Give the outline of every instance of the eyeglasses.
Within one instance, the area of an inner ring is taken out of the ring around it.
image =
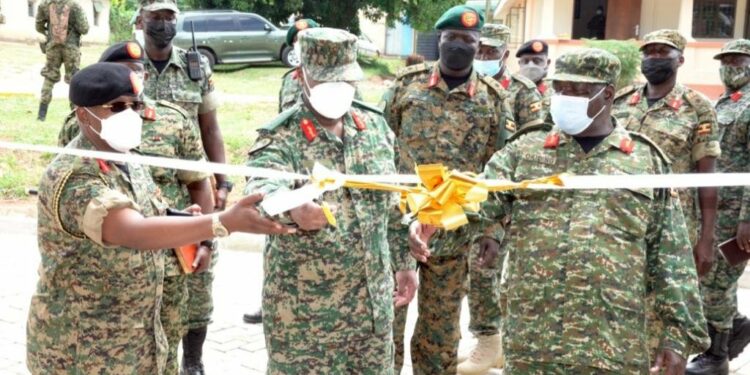
[[[123,111],[129,108],[136,112],[142,111],[145,105],[142,101],[136,101],[132,102],[116,102],[108,104],[101,105],[102,108],[109,109],[113,113],[118,113]]]

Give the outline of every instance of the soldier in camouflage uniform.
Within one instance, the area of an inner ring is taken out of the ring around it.
[[[267,374],[393,374],[393,347],[392,332],[394,284],[387,238],[388,214],[397,203],[398,196],[390,193],[343,188],[323,194],[321,199],[339,208],[334,213],[337,225],[329,226],[320,205],[312,201],[283,215],[303,229],[298,235],[290,237],[273,236],[268,239],[264,253],[263,323],[269,359]],[[330,169],[349,174],[395,174],[394,138],[379,110],[353,100],[355,90],[351,82],[362,79],[363,74],[356,60],[356,37],[342,30],[316,27],[299,34],[302,53],[303,100],[262,128],[259,137],[250,153],[249,166],[301,173],[308,173],[316,162]],[[416,290],[416,275],[408,262],[398,262],[394,265],[399,288],[396,303],[408,304]],[[300,187],[292,181],[251,178],[245,190],[271,193]],[[408,259],[408,252],[403,256],[393,258]]]
[[[279,107],[278,112],[280,113],[290,108],[298,102],[301,93],[300,78],[300,73],[298,67],[294,67],[283,75],[282,80],[282,85],[279,94]],[[297,36],[300,31],[309,28],[315,28],[319,27],[318,23],[311,19],[299,19],[288,30],[286,38],[286,44],[294,47],[295,55],[299,60],[301,55],[301,47],[297,42]]]
[[[143,100],[146,104],[140,116],[144,119],[141,144],[137,149],[140,154],[186,160],[205,160],[198,128],[185,110],[167,101],[151,101],[143,95]],[[161,311],[161,319],[169,344],[168,358],[165,373],[176,375],[179,371],[178,346],[187,329],[188,280],[192,277],[197,277],[211,265],[211,252],[213,248],[213,241],[206,241],[199,246],[195,262],[196,270],[194,275],[185,274],[181,267],[173,249],[165,250],[165,270],[163,300]],[[169,207],[185,207],[197,203],[205,214],[214,211],[208,174],[196,172],[171,170],[157,167],[150,167],[151,174]],[[110,47],[101,55],[100,62],[114,62],[124,64],[129,67],[139,76],[144,76],[145,55],[140,45],[134,42],[123,42]],[[74,129],[78,129],[74,111],[72,117]]]
[[[470,311],[470,322],[469,329],[479,340],[467,357],[459,356],[458,372],[462,374],[483,374],[493,366],[502,367],[502,352],[499,331],[500,333],[499,285],[502,263],[502,255],[497,253],[479,253],[479,247],[473,246],[469,258],[469,281],[468,300]],[[508,91],[509,101],[515,119],[520,128],[538,125],[543,123],[542,99],[534,83],[521,75],[509,73],[506,64],[509,53],[507,46],[510,36],[510,28],[501,24],[485,24],[481,31],[480,46],[473,65],[478,72],[494,78]]]
[[[730,266],[723,257],[715,254],[718,250],[714,250],[714,258],[713,266],[706,276],[701,279],[701,290],[703,298],[703,306],[712,340],[712,344],[709,350],[695,358],[688,366],[687,374],[694,375],[710,374],[715,375],[729,374],[729,361],[739,355],[750,340],[750,321],[737,311],[737,283],[746,266],[746,262],[735,266]],[[722,153],[717,162],[717,171],[724,173],[747,173],[750,169],[750,159],[748,155],[750,123],[750,40],[741,39],[726,43],[714,59],[721,60],[720,75],[726,89],[716,104],[719,128],[719,137]],[[718,243],[736,236],[739,245],[744,249],[750,248],[750,210],[750,193],[746,196],[749,187],[722,187],[720,194],[716,231]]]
[[[225,163],[225,157],[223,139],[217,117],[218,100],[214,88],[211,69],[206,58],[201,56],[200,68],[203,73],[201,77],[189,77],[186,51],[174,46],[172,41],[176,33],[176,17],[179,12],[175,0],[140,0],[140,13],[137,20],[138,28],[144,29],[147,79],[145,92],[147,96],[155,100],[165,100],[184,108],[199,127],[204,150],[210,162]],[[203,367],[201,360],[202,350],[213,309],[211,292],[214,264],[207,271],[189,278],[188,331],[183,343],[184,353],[183,364],[187,373],[201,372]],[[224,175],[215,174],[216,190],[214,197],[216,210],[222,210],[226,203],[226,198],[234,186]],[[214,249],[212,264],[218,260],[218,251]]]
[[[677,70],[684,60],[682,53],[686,43],[685,38],[674,30],[658,30],[646,35],[641,49],[643,56],[641,70],[648,82],[627,87],[618,92],[615,101],[614,114],[628,130],[641,132],[657,142],[671,160],[673,173],[709,173],[715,170],[715,158],[720,155],[716,117],[713,107],[705,96],[676,82]],[[699,275],[704,275],[711,267],[717,199],[717,188],[699,188],[696,196],[696,189],[679,189],[680,199],[685,217]],[[652,333],[651,344],[654,351],[661,336],[661,322],[655,321],[648,324]]]
[[[442,31],[440,42],[440,61],[434,64],[421,64],[408,67],[399,72],[393,85],[384,95],[386,117],[398,140],[398,168],[401,173],[413,173],[414,164],[442,163],[451,169],[475,171],[480,170],[495,150],[499,149],[516,127],[509,103],[509,93],[492,77],[478,74],[472,67],[473,59],[479,47],[480,31],[484,23],[483,16],[472,7],[457,6],[448,10],[436,23],[436,29]],[[411,344],[411,357],[415,374],[456,373],[457,351],[460,337],[459,320],[461,301],[466,292],[464,285],[467,275],[467,262],[472,234],[471,226],[443,235],[434,245],[435,255],[427,259],[421,259],[420,270],[419,316]],[[394,335],[396,342],[396,373],[400,372],[403,359],[403,326],[396,325]],[[399,229],[393,228],[391,247],[406,247],[406,226]],[[403,322],[406,309],[396,309],[396,322]]]
[[[690,244],[678,199],[668,189],[544,191],[518,190],[494,194],[483,206],[483,213],[503,223],[509,214],[512,225],[508,228],[504,278],[507,283],[507,301],[503,331],[506,361],[505,374],[645,374],[650,371],[643,298],[649,290],[657,296],[655,310],[666,324],[658,356],[651,371],[675,375],[684,372],[685,359],[693,350],[707,346],[705,322],[699,303],[698,278],[693,263]],[[516,133],[506,147],[495,154],[485,168],[483,178],[520,181],[564,173],[576,175],[619,174],[669,174],[669,160],[657,145],[644,136],[626,131],[610,116],[620,64],[619,60],[607,51],[585,48],[562,55],[556,62],[556,74],[552,77],[556,93],[551,102],[552,130],[541,126]],[[428,248],[419,235],[424,228],[417,222],[412,227],[411,241],[418,256]],[[577,99],[582,97],[590,101],[572,111]],[[500,241],[504,239],[483,237],[480,242]]]
[[[89,24],[84,12],[78,3],[72,0],[43,0],[38,7],[36,17],[36,30],[45,36],[46,41],[41,43],[42,49],[46,56],[46,63],[40,74],[45,78],[42,89],[38,117],[39,122],[45,120],[49,104],[52,99],[52,90],[55,83],[59,82],[61,77],[60,70],[61,65],[65,64],[65,82],[69,83],[72,76],[78,71],[80,63],[80,56],[81,36],[87,34],[89,29]]]
[[[538,91],[542,96],[543,109],[544,113],[544,119],[549,112],[550,99],[553,93],[551,82],[545,79],[551,62],[548,55],[548,44],[542,40],[530,40],[520,46],[515,55],[518,59],[519,69],[519,74],[534,82]]]
[[[166,360],[167,342],[159,316],[164,274],[164,252],[159,249],[194,243],[233,231],[283,233],[289,230],[260,216],[254,206],[261,198],[261,194],[249,197],[221,215],[208,215],[191,218],[149,218],[163,214],[167,206],[149,175],[148,169],[132,163],[118,163],[61,155],[50,163],[40,183],[38,236],[41,261],[37,290],[32,298],[27,327],[27,366],[33,374],[107,373],[126,374],[163,374]],[[79,71],[71,81],[70,101],[78,107],[76,113],[82,134],[74,139],[70,146],[78,149],[125,152],[137,145],[140,128],[132,119],[137,117],[132,108],[139,106],[142,83],[135,73],[121,64],[97,63]]]

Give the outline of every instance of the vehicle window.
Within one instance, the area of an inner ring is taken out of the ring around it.
[[[213,15],[206,19],[208,31],[213,32],[222,32],[237,31],[236,25],[234,21],[234,17],[230,15]]]
[[[185,19],[182,26],[182,30],[189,32],[191,31],[191,22],[193,22],[195,32],[205,32],[209,31],[208,28],[208,20],[204,18],[192,17]]]
[[[239,29],[242,31],[264,31],[264,29],[266,22],[258,17],[248,16],[242,16],[238,17],[239,25]]]

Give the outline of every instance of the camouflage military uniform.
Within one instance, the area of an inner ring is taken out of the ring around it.
[[[52,98],[52,89],[55,83],[60,82],[60,65],[65,64],[65,82],[69,83],[72,76],[78,71],[80,63],[80,56],[81,36],[87,34],[89,27],[84,11],[77,2],[70,0],[46,0],[38,5],[36,20],[36,30],[47,38],[44,48],[46,56],[46,63],[40,74],[45,78],[41,93],[41,104],[46,105],[50,103]]]
[[[513,114],[519,128],[523,128],[543,123],[543,109],[542,98],[533,82],[519,74],[510,74],[506,68],[499,82],[502,87],[509,91],[509,104],[513,110]]]
[[[513,224],[509,227],[505,276],[507,283],[507,310],[503,324],[505,356],[510,368],[522,368],[516,362],[589,366],[613,373],[647,373],[649,364],[646,335],[644,297],[649,290],[656,295],[655,311],[666,323],[663,347],[670,349],[684,357],[707,344],[702,312],[697,307],[698,289],[691,249],[678,201],[664,189],[643,190],[601,190],[564,192],[518,191],[498,195],[499,208],[496,214],[500,219],[509,213]],[[496,154],[485,169],[485,178],[520,181],[562,173],[578,175],[603,174],[661,174],[669,172],[668,160],[649,140],[618,127],[590,152],[584,155],[575,141],[555,128],[551,132],[530,131]],[[631,151],[622,147],[630,141],[635,145]]]
[[[163,253],[159,251],[141,251],[127,248],[107,246],[102,241],[101,227],[103,219],[111,209],[129,207],[137,210],[146,217],[162,214],[165,207],[146,168],[130,164],[119,166],[94,160],[62,155],[54,159],[48,167],[40,183],[38,236],[41,261],[37,290],[32,299],[27,326],[27,365],[33,374],[107,373],[128,374],[161,374],[165,367],[167,342],[159,317],[164,271]],[[85,137],[77,137],[70,146],[88,151],[95,148]]]
[[[724,173],[747,173],[750,168],[750,156],[747,151],[750,146],[750,84],[746,84],[738,90],[727,92],[720,97],[716,105],[719,127],[719,138],[722,152],[717,161],[717,171]],[[732,329],[733,318],[737,312],[737,282],[745,268],[747,262],[731,267],[717,251],[714,264],[710,272],[701,279],[704,312],[709,323],[719,331]],[[717,240],[722,242],[735,236],[739,222],[750,221],[750,194],[747,187],[722,187],[720,190],[717,217],[716,234]]]
[[[187,68],[186,51],[174,46],[168,64],[160,74],[149,59],[145,65],[148,79],[145,83],[145,95],[151,99],[168,101],[185,109],[197,126],[199,114],[211,112],[219,106],[214,89],[211,70],[205,57],[201,57],[201,68],[204,73],[204,78],[198,81],[191,80],[187,74]],[[212,265],[207,271],[188,278],[188,287],[190,291],[188,305],[188,329],[205,327],[210,321],[213,308],[211,292],[213,277],[213,266],[217,259],[218,251],[213,254]]]
[[[500,148],[509,134],[516,128],[505,90],[492,78],[478,76],[474,71],[466,83],[449,91],[436,63],[414,65],[403,70],[384,97],[391,98],[386,104],[385,115],[399,142],[399,170],[403,173],[413,173],[414,164],[443,163],[447,168],[471,171],[479,170],[495,150]],[[412,362],[416,373],[455,372],[457,347],[460,336],[458,321],[461,300],[465,293],[464,282],[467,270],[467,254],[471,238],[466,227],[450,233],[442,233],[442,238],[434,240],[436,253],[420,269],[420,289],[419,298],[420,314],[412,341]],[[397,349],[403,350],[403,331],[394,333]],[[405,313],[406,309],[397,309],[397,315]],[[406,241],[402,232],[400,241]]]
[[[554,90],[552,86],[552,82],[546,79],[544,79],[537,84],[536,87],[542,98],[542,110],[543,112],[542,117],[547,121],[551,121],[551,118],[548,119],[550,104],[552,95],[554,94]]]
[[[655,140],[671,159],[673,173],[690,173],[696,171],[696,162],[705,157],[717,157],[720,153],[716,116],[709,100],[701,94],[678,83],[669,94],[649,107],[647,100],[645,84],[625,88],[617,93],[614,106],[614,114],[628,130],[640,132]],[[696,243],[699,228],[698,215],[699,215],[695,189],[681,189],[679,193],[689,230],[691,243]]]

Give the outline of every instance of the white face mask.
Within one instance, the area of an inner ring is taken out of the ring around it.
[[[103,120],[91,112],[88,108],[83,108],[91,115],[100,120],[101,124],[101,132],[96,132],[92,127],[92,130],[114,150],[124,153],[140,145],[143,120],[139,114],[129,108],[121,112],[115,114]]]
[[[475,59],[473,64],[478,73],[491,77],[496,76],[500,71],[502,67],[500,63],[501,61],[500,59],[494,60],[481,60]]]
[[[574,96],[569,96],[556,94],[551,97],[550,110],[554,123],[565,133],[573,136],[579,134],[588,128],[596,117],[607,107],[603,106],[599,112],[593,117],[588,117],[588,111],[589,103],[603,92],[603,87],[594,97],[590,98]]]
[[[327,82],[321,83],[311,88],[307,82],[308,75],[303,68],[303,73],[305,77],[305,85],[307,89],[306,95],[310,104],[317,113],[328,119],[339,119],[350,109],[354,98],[356,89],[353,85],[346,82]]]

